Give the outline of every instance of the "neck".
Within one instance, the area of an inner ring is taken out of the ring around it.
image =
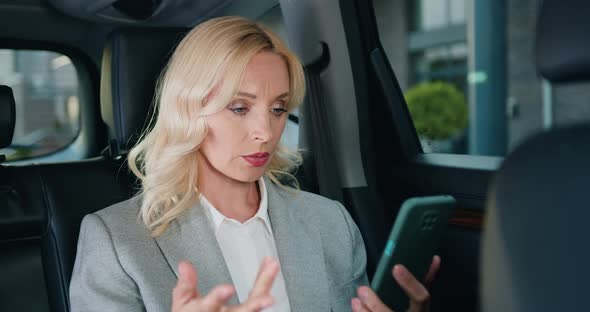
[[[259,209],[261,198],[260,192],[257,181],[251,182],[244,182],[233,179],[212,168],[207,162],[207,160],[201,158],[199,162],[200,166],[198,175],[198,186],[199,190],[218,211],[228,218],[231,218],[243,223],[255,215]]]

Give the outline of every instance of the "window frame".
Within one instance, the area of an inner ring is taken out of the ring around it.
[[[371,63],[367,64],[376,75],[381,84],[386,101],[390,103],[389,113],[394,121],[400,145],[406,162],[412,165],[445,168],[454,168],[476,172],[485,172],[490,173],[496,171],[500,166],[505,156],[495,156],[464,154],[428,153],[424,153],[406,102],[396,76],[382,45],[373,3],[371,0],[358,11],[360,25],[365,47],[371,50]],[[394,85],[384,85],[385,83]]]
[[[76,136],[66,145],[49,153],[33,157],[29,157],[11,161],[4,162],[3,165],[19,165],[35,163],[50,163],[86,159],[100,154],[100,142],[106,142],[106,131],[101,121],[99,93],[100,77],[97,64],[93,61],[89,55],[79,48],[57,43],[41,41],[33,41],[18,39],[1,39],[0,44],[0,49],[9,50],[43,51],[56,53],[67,56],[71,61],[75,69],[78,82],[79,108],[79,127]]]

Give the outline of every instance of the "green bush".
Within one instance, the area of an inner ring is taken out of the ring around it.
[[[33,153],[31,148],[23,147],[17,147],[19,148],[15,148],[13,153],[6,155],[6,161],[12,161],[19,160],[21,159],[30,157]],[[2,151],[0,151],[0,154],[2,154]]]
[[[445,82],[426,82],[414,86],[407,91],[405,97],[411,115],[418,133],[421,137],[433,140],[442,140],[447,139],[460,132],[467,127],[468,121],[468,110],[466,100],[464,94],[454,86]]]

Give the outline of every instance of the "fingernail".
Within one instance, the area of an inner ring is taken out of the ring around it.
[[[360,308],[360,304],[357,298],[353,298],[352,301],[352,305],[355,310]]]
[[[232,288],[228,287],[226,288],[222,288],[220,292],[220,294],[223,300],[224,299],[230,297],[233,293],[233,292]]]
[[[402,266],[400,265],[395,265],[394,268],[394,274],[395,274],[400,277],[404,277],[405,275],[405,273]]]
[[[272,298],[266,298],[262,300],[262,304],[263,308],[265,308],[270,306],[274,303],[273,302]]]
[[[186,270],[185,266],[181,262],[178,266],[179,275],[181,276],[185,275]]]
[[[368,297],[368,289],[367,289],[363,287],[361,287],[358,292],[360,297],[364,299],[367,299]]]

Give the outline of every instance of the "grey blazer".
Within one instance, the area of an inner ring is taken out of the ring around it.
[[[221,283],[233,283],[208,219],[203,209],[197,205],[176,221],[159,237],[152,238],[145,227],[138,219],[141,197],[136,197],[86,216],[82,222],[76,258],[70,288],[71,311],[171,311],[171,293],[177,281],[177,265],[182,260],[188,260],[197,268],[199,289],[204,295]],[[284,191],[267,179],[268,204],[269,214],[290,303],[291,311],[351,311],[350,301],[355,295],[357,286],[367,285],[365,248],[360,232],[348,213],[340,203],[317,195],[301,191],[295,194]],[[230,302],[238,303],[235,295]]]

